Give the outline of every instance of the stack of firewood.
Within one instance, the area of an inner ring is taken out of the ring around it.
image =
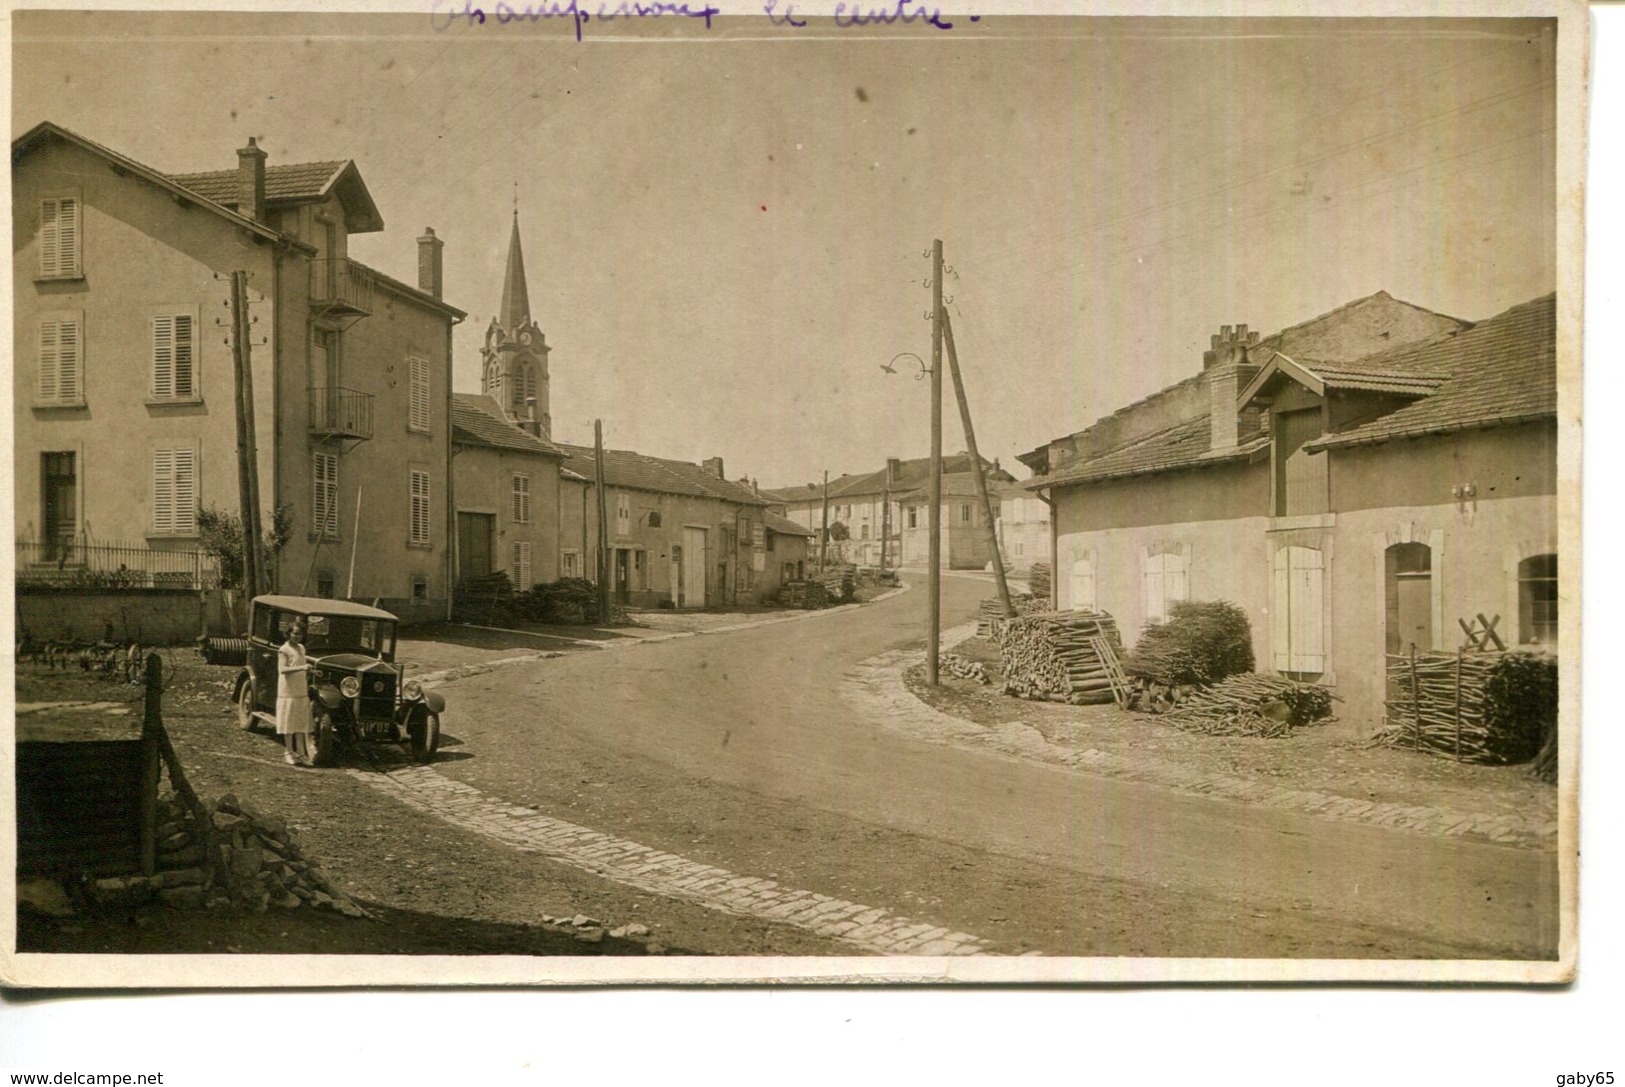
[[[1005,692],[1030,700],[1044,700],[1077,704],[1095,704],[1114,701],[1113,683],[1108,666],[1090,640],[1103,637],[1114,652],[1120,652],[1121,642],[1112,616],[1102,612],[1074,611],[1037,613],[1007,620],[1001,642],[1001,657],[1005,679]]]
[[[814,610],[828,607],[839,598],[832,598],[830,592],[821,581],[814,580],[798,581],[785,582],[779,592],[778,600],[781,606]]]
[[[980,602],[976,636],[996,641],[1001,640],[1007,619],[1003,606],[997,598],[987,598]],[[1049,600],[1026,594],[1012,595],[1011,602],[1017,615],[1037,614],[1047,610]]]
[[[1042,562],[1035,562],[1030,569],[1028,577],[1028,590],[1030,595],[1041,600],[1048,600],[1051,593],[1051,573],[1048,563]]]
[[[1300,684],[1278,676],[1253,673],[1245,673],[1231,676],[1211,687],[1196,689],[1162,718],[1184,731],[1213,735],[1279,738],[1289,736],[1294,727],[1330,716],[1332,695],[1325,688],[1307,684]]]
[[[972,680],[983,685],[991,684],[991,679],[983,663],[955,654],[939,654],[938,661],[939,671],[960,678]]]

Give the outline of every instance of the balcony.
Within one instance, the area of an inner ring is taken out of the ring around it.
[[[309,293],[311,309],[319,316],[340,319],[358,319],[368,316],[373,312],[376,281],[373,273],[368,269],[346,258],[324,258],[311,261]]]
[[[370,440],[373,435],[373,395],[340,387],[325,387],[308,389],[309,423],[311,435],[319,437],[361,440]]]

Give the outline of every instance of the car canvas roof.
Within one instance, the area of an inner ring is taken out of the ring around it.
[[[398,617],[384,610],[343,600],[297,596],[273,595],[263,595],[254,598],[254,604],[329,616],[341,616],[398,621]]]

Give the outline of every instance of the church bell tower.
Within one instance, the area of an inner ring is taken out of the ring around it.
[[[516,207],[514,213],[500,311],[488,327],[482,349],[482,392],[499,402],[508,418],[538,437],[549,438],[550,430],[548,350],[544,334],[531,318]]]

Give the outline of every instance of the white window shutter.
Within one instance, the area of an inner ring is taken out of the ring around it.
[[[163,315],[152,318],[152,395],[156,398],[166,398],[175,396],[175,332],[173,316]]]
[[[40,401],[54,401],[58,399],[61,379],[60,352],[60,338],[63,322],[56,320],[40,321],[38,358],[39,368],[39,384],[38,393]]]
[[[57,350],[57,396],[64,401],[78,401],[83,397],[82,384],[81,341],[79,325],[76,320],[58,321]]]
[[[1159,621],[1165,617],[1166,611],[1165,597],[1164,554],[1148,555],[1144,560],[1142,579],[1143,591],[1144,617],[1145,622]]]
[[[1165,610],[1175,601],[1185,601],[1189,599],[1189,560],[1183,553],[1172,553],[1164,555],[1164,582]]]
[[[190,315],[178,314],[171,318],[173,337],[173,395],[179,398],[190,398],[194,396],[194,337],[193,322]]]
[[[1315,673],[1324,671],[1323,624],[1323,563],[1321,551],[1295,547],[1290,549],[1291,579],[1291,641],[1292,671]]]
[[[79,266],[78,256],[79,234],[78,229],[79,203],[76,199],[67,197],[58,199],[56,224],[58,241],[56,258],[58,275],[76,274]]]
[[[155,534],[172,534],[175,530],[174,458],[172,449],[156,449],[153,458],[153,530]]]
[[[196,530],[196,514],[198,498],[196,479],[196,457],[193,448],[176,448],[172,453],[174,468],[174,502],[173,531],[180,534],[194,534]]]
[[[1073,563],[1070,574],[1070,601],[1072,610],[1094,610],[1095,602],[1095,593],[1094,574],[1091,560],[1087,557],[1080,557]]]
[[[1272,560],[1272,590],[1271,633],[1272,665],[1277,672],[1292,672],[1291,647],[1291,580],[1288,547],[1276,550]]]
[[[413,358],[409,360],[410,373],[409,382],[409,427],[419,430],[429,430],[430,424],[429,383],[428,364],[426,360]]]

